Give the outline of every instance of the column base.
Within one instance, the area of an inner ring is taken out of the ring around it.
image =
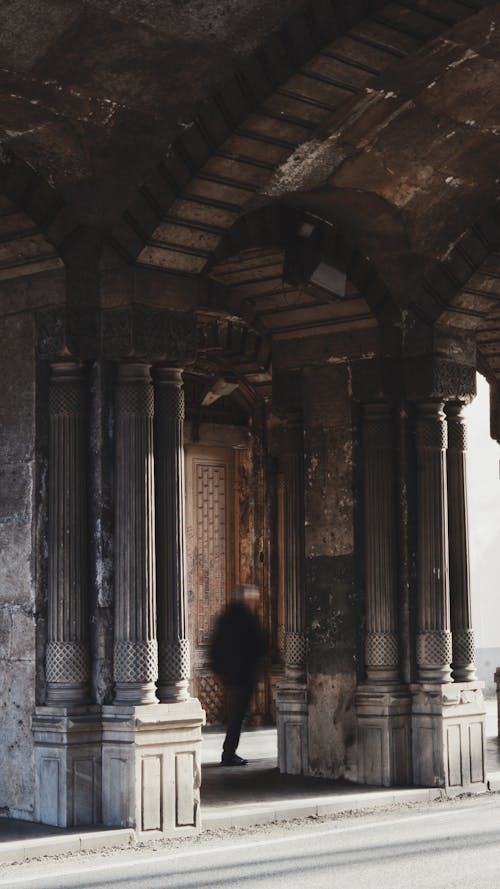
[[[278,744],[278,764],[280,772],[284,774],[307,774],[309,766],[308,751],[308,713],[307,688],[306,684],[289,681],[285,679],[276,685],[276,713]]]
[[[32,719],[35,753],[35,821],[64,828],[101,823],[101,726],[100,707],[41,706],[36,708]]]
[[[103,824],[112,827],[131,827],[140,834],[170,836],[199,831],[201,827],[200,812],[201,768],[200,764],[201,728],[205,720],[205,714],[196,698],[185,702],[137,706],[117,704],[102,707],[103,719],[103,792],[102,796]]]
[[[420,683],[411,686],[412,696],[412,735],[413,781],[415,785],[444,788],[448,797],[467,792],[477,793],[487,790],[485,710],[482,690],[485,683],[476,681],[467,683],[452,683],[440,684]]]
[[[387,787],[411,784],[411,697],[408,688],[397,684],[367,684],[359,687],[356,694],[356,703],[358,734],[358,783]]]

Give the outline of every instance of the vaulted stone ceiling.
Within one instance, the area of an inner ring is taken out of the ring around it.
[[[181,276],[185,281],[208,277],[210,286],[201,290],[201,309],[217,305],[246,319],[262,336],[276,339],[323,325],[372,326],[382,317],[384,300],[428,324],[438,323],[478,332],[482,366],[492,377],[500,373],[498,317],[500,294],[500,216],[498,212],[500,112],[500,3],[487,0],[403,0],[396,2],[329,0],[266,2],[143,0],[11,0],[0,8],[0,142],[0,178],[7,201],[2,208],[5,275],[35,268],[58,263],[72,245],[90,234],[94,244],[111,243],[124,262]],[[241,239],[241,223],[283,206],[303,210],[331,223],[370,270],[369,286],[351,279],[346,303],[319,299],[282,282],[283,238],[267,240],[254,227]],[[266,361],[260,361],[248,373],[268,374]]]

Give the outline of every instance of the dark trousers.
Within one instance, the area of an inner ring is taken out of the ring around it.
[[[244,685],[228,687],[228,720],[226,736],[223,745],[223,754],[230,756],[235,753],[239,742],[243,720],[247,711],[253,691],[253,682]]]

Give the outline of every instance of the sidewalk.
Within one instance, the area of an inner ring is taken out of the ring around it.
[[[202,805],[202,820],[204,829],[217,829],[238,826],[242,827],[311,816],[330,815],[377,808],[399,803],[426,802],[442,797],[440,788],[382,788],[297,776],[285,776],[278,772],[276,761],[276,730],[272,728],[250,730],[243,733],[239,749],[240,754],[249,759],[247,767],[223,768],[219,766],[223,734],[209,728],[204,731],[202,751],[203,780],[201,797]],[[0,818],[0,864],[18,862],[32,858],[93,849],[128,846],[134,842],[135,834],[131,829],[80,828],[62,829],[31,822]],[[500,744],[497,738],[496,701],[487,701],[488,771],[490,790],[500,792]]]

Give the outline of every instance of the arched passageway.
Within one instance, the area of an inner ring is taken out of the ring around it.
[[[4,589],[6,746],[14,751],[0,797],[9,813],[62,825],[104,822],[169,833],[199,829],[201,701],[213,721],[221,720],[225,703],[205,657],[211,626],[233,582],[256,583],[262,590],[262,618],[272,638],[272,667],[254,702],[253,721],[277,719],[281,771],[385,785],[438,783],[450,794],[486,788],[483,699],[475,671],[468,561],[463,407],[474,397],[476,368],[491,382],[491,435],[499,437],[498,213],[497,140],[500,4],[475,0],[286,4],[276,8],[227,3],[201,12],[194,2],[173,16],[169,2],[157,10],[76,1],[63,10],[46,0],[44,25],[20,2],[6,32],[8,97],[0,102],[3,257],[0,287],[4,338],[1,459],[6,476]],[[29,642],[19,659],[15,618]]]

